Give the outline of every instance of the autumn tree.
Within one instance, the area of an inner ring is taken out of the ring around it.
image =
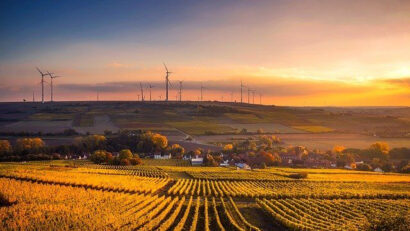
[[[282,161],[280,157],[277,153],[271,153],[264,151],[260,151],[257,155],[259,158],[260,159],[262,160],[260,164],[264,163],[268,166],[275,166],[279,165]]]
[[[77,137],[74,142],[76,143],[74,144],[80,148],[80,149],[84,151],[91,152],[95,150],[101,149],[105,148],[106,138],[105,136],[101,135],[88,135],[90,136],[82,137]]]
[[[377,142],[373,144],[369,147],[369,153],[371,157],[375,158],[388,159],[389,157],[389,149],[390,151],[388,144],[384,142]]]
[[[168,145],[168,141],[166,137],[167,136],[164,136],[160,134],[156,134],[152,135],[152,138],[151,138],[155,148],[160,149],[165,149]]]
[[[43,149],[45,145],[42,139],[40,138],[21,138],[16,140],[16,148],[17,150],[26,154],[31,153],[38,153]]]
[[[337,145],[333,147],[332,152],[336,154],[338,153],[342,153],[346,148],[344,146],[340,145]]]
[[[182,158],[182,154],[183,156],[185,152],[185,149],[181,146],[178,144],[173,144],[171,147],[171,151],[172,155],[178,158]]]
[[[90,155],[90,160],[93,161],[93,162],[98,164],[105,163],[107,162],[107,158],[109,155],[109,153],[107,151],[103,150],[96,150],[96,152],[95,150],[91,156]]]
[[[9,141],[7,140],[0,140],[0,155],[6,155],[10,153],[11,153],[12,149],[12,146],[11,146]]]
[[[124,149],[120,151],[119,154],[119,159],[121,160],[125,159],[129,159],[133,158],[133,156],[132,152],[128,149]]]
[[[227,144],[225,145],[224,145],[223,149],[224,153],[231,153],[233,151],[233,147],[234,148],[232,144]]]
[[[140,158],[138,154],[134,154],[132,158],[130,159],[129,160],[131,165],[137,165],[142,164],[142,160]]]

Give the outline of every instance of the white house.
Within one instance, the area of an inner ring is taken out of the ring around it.
[[[373,170],[374,172],[378,172],[383,173],[384,171],[380,168],[378,167]]]
[[[229,160],[227,160],[220,163],[221,168],[222,167],[226,167],[229,166]]]
[[[154,154],[154,159],[171,159],[171,154],[165,155],[158,154]]]
[[[235,165],[237,168],[238,169],[251,170],[251,167],[245,163],[236,163]]]
[[[202,165],[203,163],[203,158],[201,157],[196,156],[195,158],[191,158],[191,164],[194,165]]]

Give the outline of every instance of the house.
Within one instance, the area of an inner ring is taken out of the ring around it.
[[[203,163],[203,158],[201,157],[196,156],[195,158],[191,158],[191,165],[202,165]]]
[[[171,154],[165,155],[167,154],[163,155],[159,154],[154,154],[154,159],[171,159]]]
[[[228,167],[229,165],[229,160],[225,160],[227,161],[222,161],[220,164],[221,167]]]
[[[236,166],[238,171],[238,169],[251,170],[251,167],[245,163],[236,163],[235,166]]]
[[[350,169],[351,171],[352,167],[349,165],[345,165],[344,168],[346,169]]]
[[[384,171],[380,168],[378,167],[373,170],[374,172],[378,172],[383,173]]]
[[[294,153],[280,153],[280,156],[282,160],[282,164],[283,163],[286,165],[291,165],[293,164],[295,160],[300,160],[300,159],[299,155],[298,155]]]

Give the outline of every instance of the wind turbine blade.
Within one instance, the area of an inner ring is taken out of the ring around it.
[[[168,72],[167,65],[166,67],[165,63],[163,63],[164,66],[167,72]]]
[[[43,75],[43,74],[39,68],[37,66],[36,68],[41,75]]]

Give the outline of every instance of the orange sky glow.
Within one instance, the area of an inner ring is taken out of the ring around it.
[[[161,62],[165,62],[172,72],[170,78],[172,85],[170,99],[175,99],[179,81],[184,81],[183,100],[198,100],[201,83],[205,88],[203,100],[240,101],[240,81],[255,92],[255,104],[260,102],[260,94],[264,104],[307,106],[410,106],[410,1],[263,1],[252,4],[246,1],[210,10],[204,6],[197,7],[187,17],[163,27],[153,26],[142,31],[130,28],[103,38],[91,38],[73,39],[57,43],[50,42],[47,47],[33,47],[24,52],[10,52],[10,55],[0,56],[0,101],[12,101],[31,100],[33,91],[38,101],[40,94],[40,78],[34,67],[54,72],[64,77],[56,79],[56,100],[95,100],[97,90],[101,100],[137,100],[140,93],[139,83],[154,85],[152,96],[154,100],[164,99],[164,69]],[[243,99],[247,102],[247,89],[243,90]],[[49,99],[48,89],[45,97]]]

